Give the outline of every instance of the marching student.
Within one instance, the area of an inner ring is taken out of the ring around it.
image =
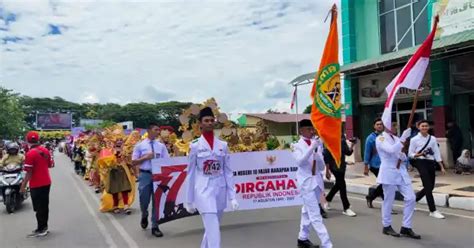
[[[314,246],[309,239],[310,226],[313,226],[321,242],[322,248],[329,248],[333,247],[327,230],[324,224],[320,211],[319,200],[324,189],[324,185],[322,173],[325,167],[323,156],[323,146],[321,141],[315,137],[316,132],[310,120],[305,119],[300,121],[299,126],[299,131],[301,135],[299,141],[292,146],[292,152],[298,166],[297,177],[298,184],[303,200],[303,205],[302,209],[300,230],[297,244],[299,248],[309,248]]]
[[[395,131],[386,130],[376,138],[376,147],[381,160],[380,170],[376,182],[383,186],[384,198],[382,205],[382,216],[383,234],[400,238],[400,234],[404,236],[416,239],[422,238],[412,230],[412,219],[416,203],[415,196],[412,186],[412,182],[407,170],[408,163],[406,154],[402,152],[403,144],[410,135],[412,129],[405,130],[400,138],[393,134]],[[404,200],[403,223],[399,234],[392,228],[392,209],[397,189],[403,196]]]
[[[423,198],[426,194],[426,198],[430,212],[429,216],[439,219],[443,219],[446,217],[439,212],[436,208],[432,192],[435,185],[435,173],[436,165],[439,164],[442,174],[445,174],[444,166],[441,157],[437,141],[435,137],[429,134],[430,126],[428,121],[422,119],[418,124],[419,133],[411,139],[408,156],[413,159],[414,166],[418,171],[423,185],[423,189],[417,193],[416,198],[417,202]]]
[[[233,182],[233,172],[229,166],[229,153],[227,143],[218,139],[214,135],[215,118],[211,108],[207,107],[200,111],[199,117],[199,121],[202,133],[201,137],[193,141],[190,147],[188,172],[187,179],[186,210],[190,213],[194,213],[197,209],[201,215],[204,225],[205,231],[201,245],[201,248],[221,248],[220,222],[225,208],[230,200],[233,211],[238,209],[239,205],[236,199],[236,195]]]

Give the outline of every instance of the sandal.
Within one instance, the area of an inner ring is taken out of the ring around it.
[[[122,211],[118,208],[115,208],[113,211],[114,214],[118,214]]]

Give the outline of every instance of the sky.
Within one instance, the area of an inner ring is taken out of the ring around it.
[[[25,95],[36,97],[50,97],[59,96],[70,101],[85,103],[114,103],[178,101],[202,102],[214,96],[222,110],[235,118],[241,113],[259,113],[270,109],[290,112],[290,105],[293,88],[288,83],[301,74],[315,71],[318,66],[328,31],[330,21],[323,22],[334,1],[326,0],[270,1],[259,0],[249,1],[131,1],[73,1],[39,0],[34,1],[0,0],[0,85]],[[298,88],[300,112],[311,102],[309,97],[310,85]]]

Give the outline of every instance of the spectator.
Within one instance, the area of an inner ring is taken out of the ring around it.
[[[474,166],[473,160],[471,158],[471,152],[468,150],[466,149],[462,151],[461,156],[457,158],[456,164],[455,167],[455,173],[458,174],[466,175],[470,175],[472,170]]]
[[[461,155],[462,148],[463,142],[462,132],[458,125],[454,122],[452,121],[447,124],[448,129],[446,135],[447,138],[450,144],[453,158],[455,165],[457,162],[457,160]]]
[[[26,186],[29,184],[33,208],[36,213],[37,227],[28,237],[39,237],[46,236],[48,232],[49,204],[49,196],[51,185],[51,178],[49,173],[49,169],[51,166],[51,157],[49,151],[45,148],[41,146],[39,142],[40,138],[38,132],[30,131],[26,137],[28,144],[29,142],[30,148],[25,159],[25,167],[26,175],[20,189],[22,193],[26,192]]]
[[[381,118],[376,118],[373,123],[374,132],[369,135],[366,140],[364,154],[364,162],[365,166],[364,171],[364,175],[367,176],[369,175],[369,169],[377,178],[381,162],[376,147],[375,143],[377,136],[381,134],[384,130],[384,126]],[[379,196],[383,198],[383,192],[382,185],[378,185],[376,189],[370,192],[366,197],[367,205],[369,208],[373,208],[373,201]]]
[[[356,143],[355,138],[351,144],[350,148],[347,144],[345,135],[342,135],[341,140],[341,159],[340,165],[338,168],[332,155],[326,147],[323,152],[324,159],[326,166],[326,179],[330,179],[332,173],[335,177],[335,185],[331,189],[326,198],[327,202],[324,207],[329,210],[329,204],[333,199],[336,193],[339,191],[340,196],[343,206],[344,211],[342,213],[347,216],[351,217],[355,217],[356,213],[351,210],[349,201],[347,195],[345,178],[346,166],[346,156],[350,156],[353,152],[353,148]]]

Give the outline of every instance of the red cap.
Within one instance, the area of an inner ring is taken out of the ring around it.
[[[39,139],[40,139],[38,132],[32,131],[31,131],[27,133],[26,137],[26,141],[29,143],[34,143],[32,144],[39,143]]]

